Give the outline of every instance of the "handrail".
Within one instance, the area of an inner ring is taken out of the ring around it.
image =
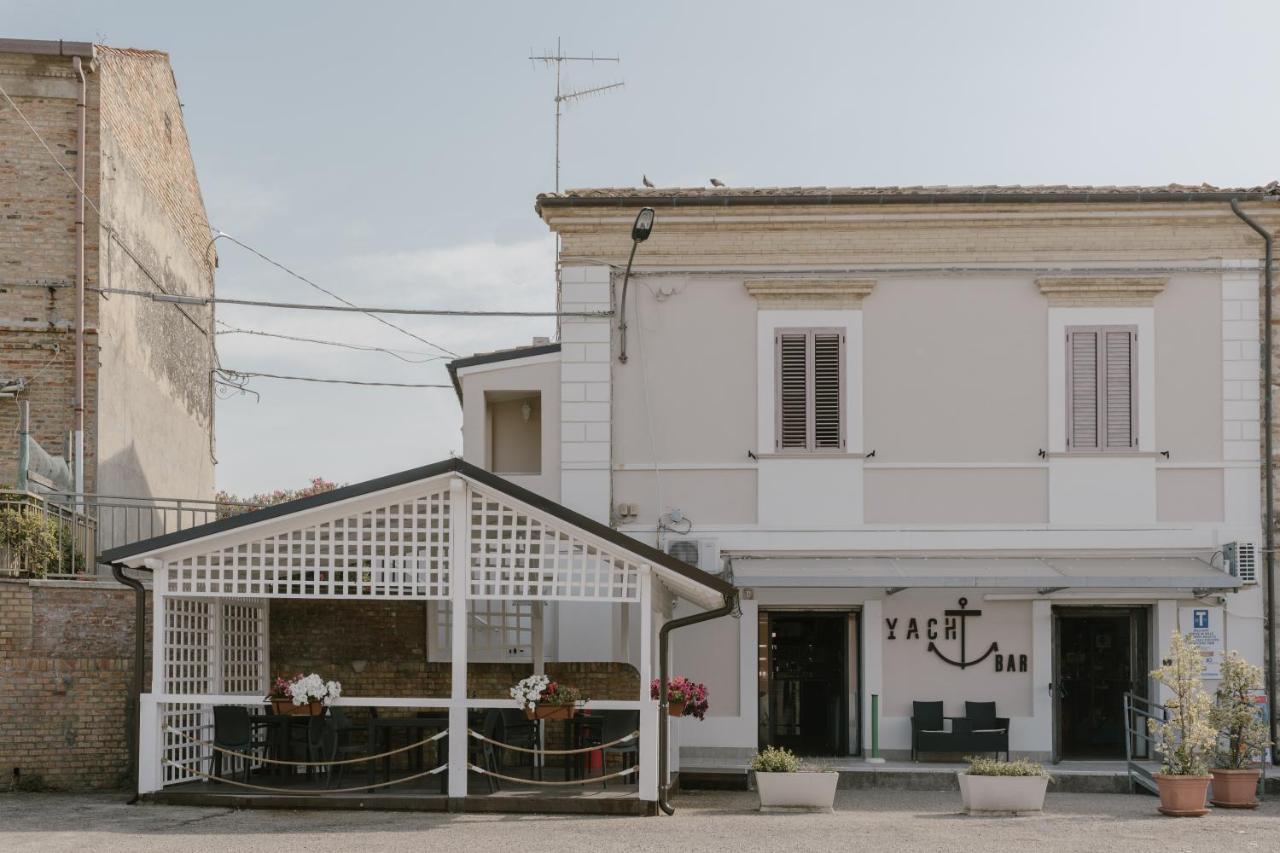
[[[1139,785],[1155,793],[1157,789],[1152,770],[1146,765],[1156,760],[1156,739],[1148,730],[1147,721],[1165,722],[1168,718],[1168,710],[1151,699],[1131,692],[1124,692],[1123,697],[1125,720],[1125,743],[1126,765],[1131,793],[1135,793]],[[1135,745],[1139,743],[1143,744],[1149,754],[1144,756],[1135,756]]]

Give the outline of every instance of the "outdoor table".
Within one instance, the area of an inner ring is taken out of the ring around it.
[[[433,715],[402,717],[370,717],[368,724],[368,739],[367,743],[368,755],[373,756],[384,750],[380,746],[382,733],[387,735],[387,743],[390,744],[390,734],[393,730],[402,729],[408,732],[412,742],[422,740],[429,736],[449,728],[449,719],[447,714],[431,714]],[[367,766],[367,785],[374,785],[377,761],[368,761]],[[382,759],[383,773],[389,782],[391,778],[391,756],[387,756]],[[447,754],[446,748],[440,745],[447,744],[447,737],[437,742],[437,755]],[[441,793],[447,793],[447,773],[440,773]],[[421,746],[418,750],[419,764],[421,761]]]
[[[292,760],[292,736],[291,726],[308,726],[311,716],[268,713],[261,713],[252,716],[251,721],[254,726],[267,728],[268,750],[272,757],[278,761]],[[276,776],[283,777],[292,769],[287,765],[277,764],[274,771]]]
[[[602,742],[604,719],[603,715],[591,715],[583,712],[563,721],[564,725],[564,740],[566,749],[575,749]],[[588,752],[564,756],[564,776],[566,780],[586,777]],[[594,735],[595,741],[589,740]]]

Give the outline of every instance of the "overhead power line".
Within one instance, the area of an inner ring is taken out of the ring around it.
[[[459,354],[424,338],[367,310],[360,309],[351,302],[263,253],[257,249],[224,232],[218,231],[210,242],[210,246],[219,239],[225,238],[296,279],[333,298],[347,306],[364,314],[381,323],[437,350],[456,358]]]
[[[241,371],[228,368],[217,368],[215,373],[241,390],[247,390],[239,383],[248,378],[263,378],[331,384],[338,384],[375,387],[452,389],[452,385],[448,383],[403,383],[297,376],[248,371]]]
[[[396,349],[331,340],[289,335],[262,330],[236,328],[218,319],[217,324],[224,327],[214,334],[221,335],[239,334],[264,337],[336,347],[359,351],[384,353],[407,363],[420,364],[440,360],[448,356],[434,355],[420,351]],[[421,358],[409,358],[410,355],[425,356]]]

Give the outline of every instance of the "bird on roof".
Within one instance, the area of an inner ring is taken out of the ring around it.
[[[725,183],[718,179],[714,177],[710,179],[710,184],[714,187],[725,187]]]
[[[655,185],[651,180],[647,178],[647,175],[642,175],[642,185],[649,188],[653,188]]]

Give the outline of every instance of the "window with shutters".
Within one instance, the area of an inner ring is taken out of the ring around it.
[[[796,452],[845,449],[844,361],[845,333],[843,329],[780,329],[775,332],[775,450]]]
[[[1079,452],[1120,451],[1137,449],[1137,404],[1136,387],[1137,365],[1137,328],[1132,326],[1095,326],[1091,327],[1069,327],[1066,331],[1067,359],[1067,450]]]

